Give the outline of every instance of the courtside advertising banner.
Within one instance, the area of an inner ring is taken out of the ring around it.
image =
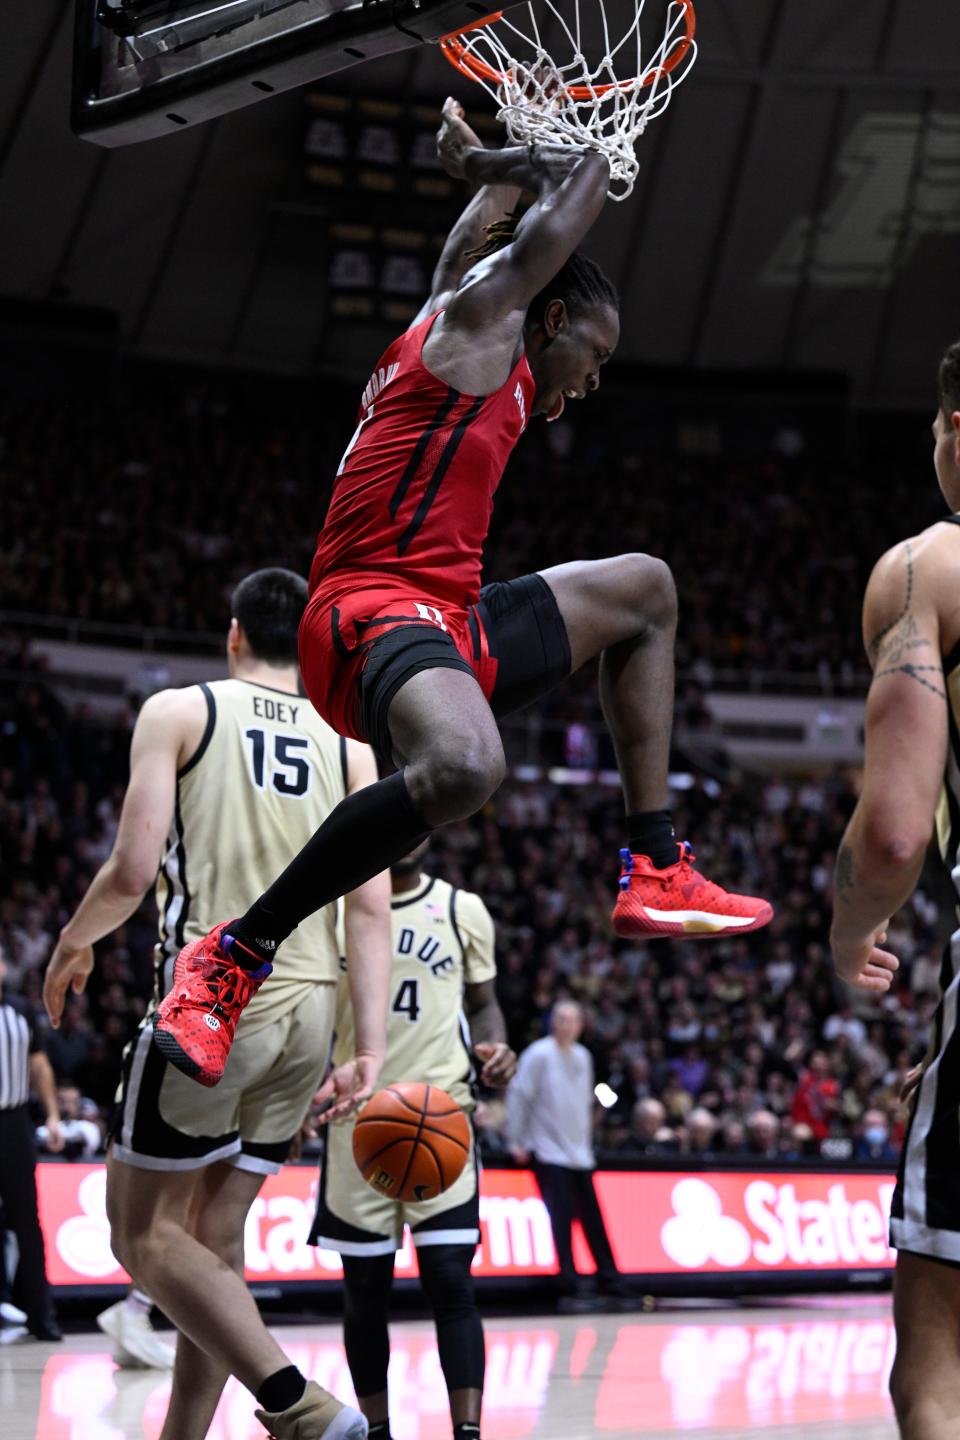
[[[846,1270],[873,1271],[891,1268],[895,1257],[886,1240],[893,1179],[886,1173],[674,1173],[598,1171],[595,1182],[617,1266],[624,1273],[657,1276],[806,1273]],[[48,1278],[56,1286],[120,1284],[128,1279],[110,1250],[105,1198],[106,1169],[98,1164],[42,1163],[37,1169],[41,1216],[46,1242]],[[343,1274],[337,1254],[306,1244],[315,1204],[317,1173],[312,1166],[286,1166],[279,1175],[268,1177],[249,1214],[246,1231],[246,1274],[249,1282],[273,1283],[336,1280]],[[477,1277],[540,1277],[555,1274],[558,1268],[548,1218],[531,1171],[484,1170],[481,1189],[481,1242],[473,1270]],[[407,1239],[396,1263],[399,1277],[417,1275],[415,1251]],[[582,1235],[576,1233],[575,1258],[583,1274],[594,1269]]]

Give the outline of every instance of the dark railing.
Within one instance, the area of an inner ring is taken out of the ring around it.
[[[223,655],[224,635],[210,633],[147,627],[90,620],[73,617],[22,611],[0,610],[0,628],[34,640],[63,641],[68,643],[117,648],[140,652],[156,652],[172,654]]]
[[[34,639],[127,649],[138,652],[222,656],[225,636],[219,634],[145,627],[23,611],[0,610],[0,627]],[[772,695],[811,696],[859,698],[865,694],[870,678],[867,671],[844,666],[841,673],[740,668],[717,668],[703,664],[679,672],[679,684],[696,683],[706,690]]]

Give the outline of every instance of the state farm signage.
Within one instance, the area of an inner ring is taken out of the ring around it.
[[[699,1272],[865,1269],[889,1268],[895,1259],[886,1239],[894,1184],[890,1176],[873,1174],[628,1174],[608,1172],[602,1176],[601,1201],[608,1227],[617,1238],[614,1248],[619,1267],[625,1271],[653,1274]]]
[[[889,1268],[894,1260],[886,1238],[893,1183],[889,1176],[874,1174],[775,1174],[599,1172],[595,1181],[617,1265],[625,1273],[664,1275],[692,1273],[803,1271]],[[127,1278],[110,1250],[103,1165],[48,1164],[38,1166],[38,1184],[49,1279],[56,1285],[119,1284]],[[248,1280],[266,1282],[334,1280],[343,1275],[338,1255],[306,1244],[315,1201],[316,1171],[307,1166],[289,1166],[266,1182],[249,1215],[245,1235]],[[485,1170],[481,1188],[481,1241],[474,1267],[475,1276],[543,1276],[557,1273],[557,1264],[548,1217],[531,1171]],[[408,1237],[396,1260],[398,1276],[416,1276],[416,1255]],[[583,1274],[594,1269],[582,1235],[575,1232],[574,1258]]]

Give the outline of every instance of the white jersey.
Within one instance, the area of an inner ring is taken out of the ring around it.
[[[346,745],[303,697],[246,680],[229,679],[201,685],[208,709],[207,727],[196,753],[178,773],[175,812],[157,879],[159,934],[157,949],[157,993],[162,996],[171,983],[173,962],[183,945],[208,933],[217,923],[242,915],[303,847],[346,793]],[[334,904],[305,919],[278,951],[272,976],[247,1007],[241,1023],[248,1030],[270,1022],[293,1008],[309,986],[335,982],[339,974]]]
[[[891,1201],[891,1246],[957,1266],[960,1262],[960,1236],[956,1218],[960,1213],[960,1075],[958,1071],[958,1018],[960,1014],[960,929],[955,929],[946,947],[940,970],[940,1000],[933,1018],[932,1033],[921,1080],[916,1089],[901,1158],[899,1179]],[[939,851],[956,895],[960,900],[960,669],[960,643],[942,658],[949,714],[948,744],[943,786],[936,815],[936,829]],[[945,523],[960,525],[959,516],[951,516]],[[960,922],[960,903],[954,910]]]
[[[380,1088],[399,1081],[416,1081],[439,1086],[467,1110],[472,1109],[470,1039],[462,1004],[464,985],[482,983],[496,977],[494,923],[480,896],[454,888],[443,880],[422,875],[415,891],[395,895],[392,901],[393,958],[385,1062],[378,1081]],[[342,975],[338,992],[334,1062],[340,1064],[354,1054],[354,1027],[346,978]]]

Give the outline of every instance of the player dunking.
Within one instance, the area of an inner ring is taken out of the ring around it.
[[[446,171],[484,186],[449,237],[424,316],[385,352],[364,393],[359,423],[340,468],[311,574],[311,600],[300,631],[301,667],[309,695],[320,712],[340,733],[365,738],[398,766],[397,773],[342,803],[276,881],[239,920],[224,923],[180,954],[173,987],[159,1009],[154,1036],[168,1059],[204,1084],[217,1084],[242,1007],[267,977],[276,948],[312,912],[408,853],[431,829],[473,814],[499,786],[506,762],[495,718],[530,702],[599,654],[601,705],[614,742],[627,807],[626,840],[614,925],[621,936],[742,934],[768,923],[773,909],[763,900],[731,895],[693,870],[689,848],[677,846],[667,805],[667,773],[672,715],[676,593],[665,563],[641,554],[572,564],[480,589],[482,554],[495,492],[507,459],[532,415],[560,418],[566,401],[594,391],[619,338],[618,296],[598,266],[575,251],[603,208],[609,182],[607,158],[589,149],[522,147],[486,151],[448,99],[437,144]],[[468,271],[467,253],[483,241],[485,223],[502,213],[502,185],[533,192],[533,202],[504,246]],[[375,1064],[362,1054],[334,1114],[344,1113],[373,1087]]]

